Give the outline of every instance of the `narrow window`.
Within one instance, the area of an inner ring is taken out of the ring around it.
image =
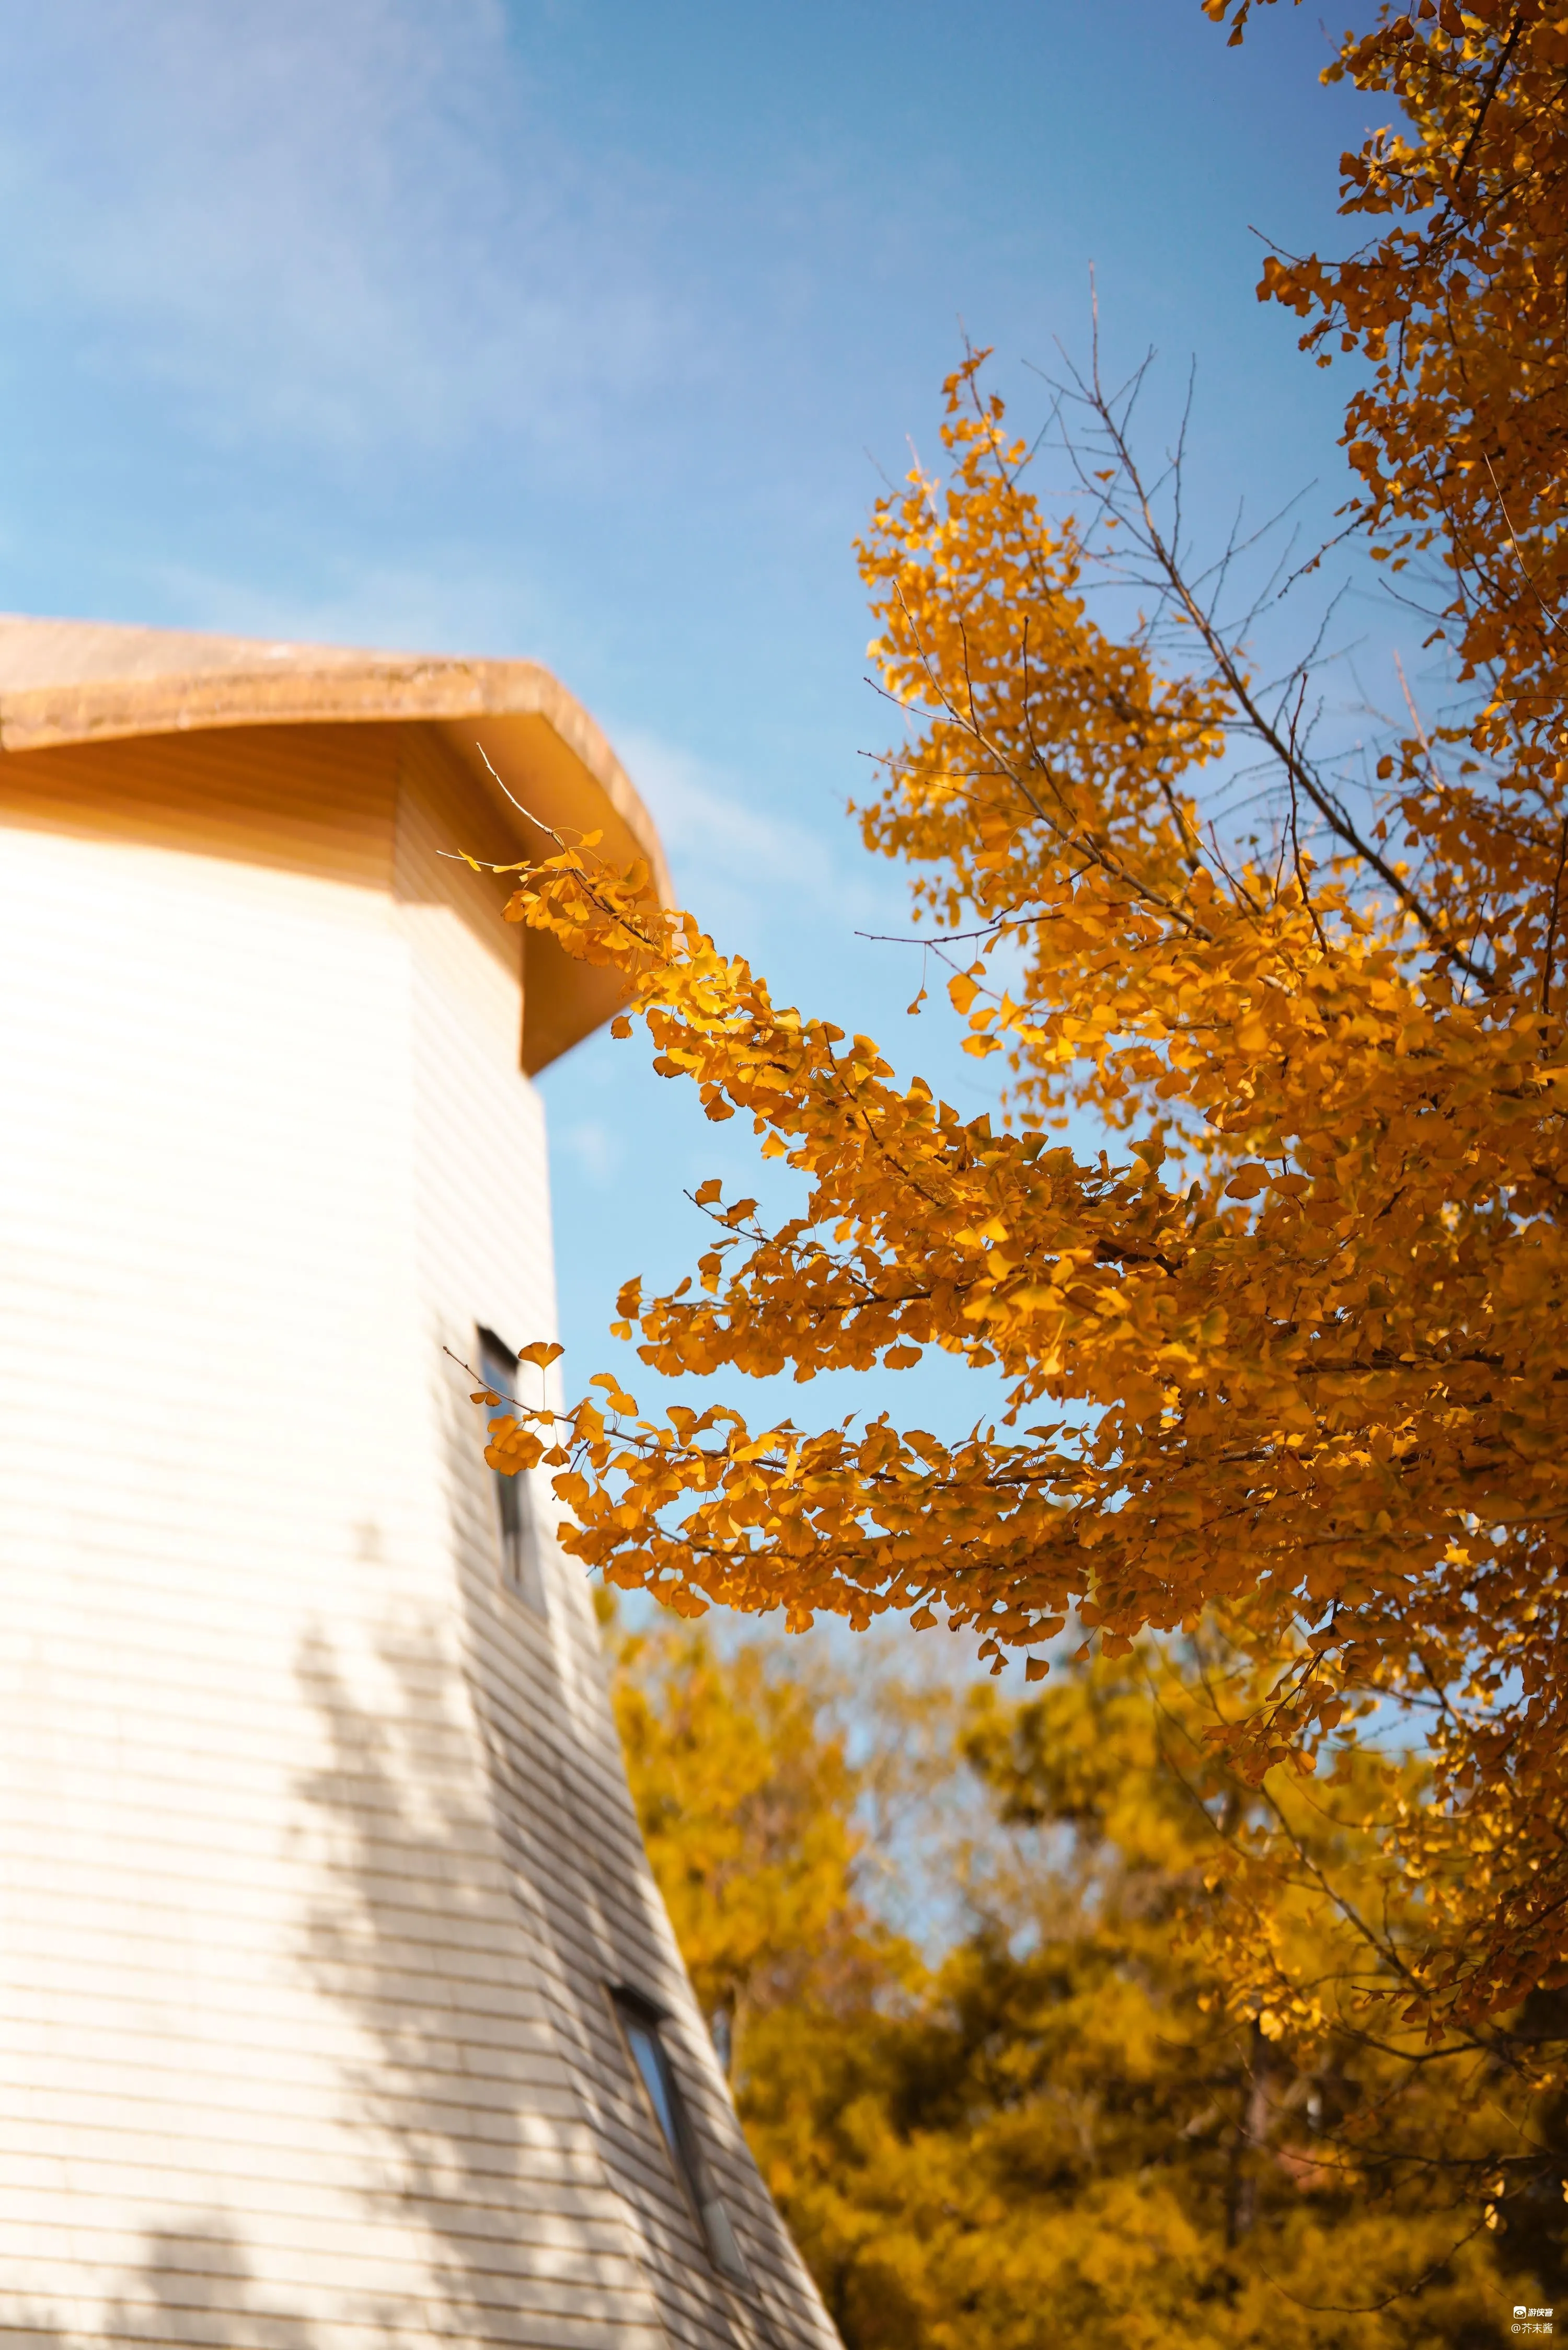
[[[611,1991],[612,2003],[629,2054],[668,2150],[673,2169],[696,2214],[716,2268],[734,2282],[750,2282],[749,2273],[726,2210],[712,2183],[661,2035],[661,2012],[636,1991],[622,1986]]]
[[[529,1471],[509,1475],[493,1472],[502,1574],[506,1585],[524,1604],[542,1615],[546,1608],[537,1518]],[[502,1416],[518,1395],[519,1366],[517,1357],[493,1330],[479,1327],[481,1377],[504,1399],[500,1414],[492,1409],[491,1417]]]

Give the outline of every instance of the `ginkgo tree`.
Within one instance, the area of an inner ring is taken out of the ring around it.
[[[495,1467],[550,1466],[579,1559],[691,1615],[711,1605],[969,1627],[985,1658],[1039,1652],[1073,1623],[1114,1659],[1140,1636],[1214,1622],[1244,1664],[1207,1733],[1224,1764],[1252,1781],[1341,1753],[1365,1711],[1413,1721],[1434,1768],[1431,1799],[1390,1814],[1387,1850],[1421,1886],[1425,1939],[1386,1984],[1407,2017],[1464,2030],[1568,1973],[1568,1751],[1564,1631],[1568,1384],[1563,1204],[1568,1176],[1568,754],[1562,667],[1568,575],[1568,11],[1542,0],[1427,1],[1348,36],[1331,68],[1398,113],[1344,162],[1344,210],[1372,239],[1347,261],[1270,255],[1259,294],[1296,312],[1317,363],[1353,367],[1345,436],[1355,490],[1346,521],[1448,661],[1447,706],[1391,733],[1371,775],[1316,755],[1308,726],[1313,650],[1267,694],[1220,567],[1195,566],[1135,445],[1127,398],[1094,371],[1069,389],[1082,487],[1072,514],[1048,513],[978,353],[948,383],[943,465],[880,502],[862,549],[880,678],[907,721],[859,822],[869,847],[904,863],[971,1052],[1004,1079],[995,1114],[964,1118],[865,1037],[775,1003],[763,977],[576,841],[521,873],[509,912],[624,978],[623,1034],[643,1027],[661,1074],[692,1082],[711,1119],[750,1118],[759,1152],[799,1179],[798,1211],[776,1219],[704,1183],[712,1243],[670,1295],[622,1291],[618,1328],[659,1374],[817,1372],[910,1364],[939,1348],[1001,1378],[1005,1412],[956,1438],[894,1423],[751,1426],[728,1405],[644,1414],[613,1376],[562,1417],[509,1406],[490,1430]],[[1244,753],[1267,816],[1244,833],[1224,816],[1226,780]],[[1118,629],[1090,601],[1106,578],[1136,585],[1143,609]],[[1251,1],[1204,0],[1237,40]]]

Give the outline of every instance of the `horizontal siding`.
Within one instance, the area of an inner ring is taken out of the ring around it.
[[[403,2350],[415,2340],[561,2350],[827,2350],[833,2335],[749,2161],[642,1853],[610,1716],[587,1586],[549,1544],[543,1617],[502,1586],[493,1493],[458,1355],[484,1321],[516,1344],[555,1329],[542,1110],[519,1067],[521,939],[501,918],[506,886],[447,854],[482,841],[472,782],[430,730],[264,729],[0,759],[0,1080],[25,1147],[0,1167],[0,1598],[9,1636],[0,1667],[0,2344],[275,2344],[278,2350]],[[618,2036],[604,1986],[634,1980],[672,2010],[671,2047],[758,2284],[737,2294],[712,2271]]]

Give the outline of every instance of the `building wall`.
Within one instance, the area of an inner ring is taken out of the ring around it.
[[[829,2344],[833,2336],[745,2154],[635,1835],[581,1573],[547,1544],[543,1614],[506,1588],[465,1373],[482,1320],[517,1345],[554,1330],[542,1107],[518,1067],[520,937],[499,915],[505,887],[440,852],[490,845],[471,783],[432,732],[369,725],[173,737],[0,760],[0,2340],[338,2345]],[[617,2035],[605,1987],[631,1982],[671,2011],[670,2047],[755,2282],[732,2290],[712,2270]]]

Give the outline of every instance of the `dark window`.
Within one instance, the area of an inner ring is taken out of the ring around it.
[[[542,1614],[546,1610],[537,1516],[530,1472],[493,1473],[502,1571],[507,1586],[530,1607]],[[489,1417],[499,1417],[511,1410],[518,1395],[519,1366],[517,1357],[494,1332],[482,1326],[478,1331],[481,1375],[487,1385],[504,1399],[500,1409],[492,1407]]]
[[[611,1998],[629,2055],[668,2149],[672,2167],[694,2210],[716,2268],[736,2282],[749,2282],[749,2274],[726,2210],[712,2183],[663,2041],[660,2011],[637,1992],[623,1987],[612,1991]]]

